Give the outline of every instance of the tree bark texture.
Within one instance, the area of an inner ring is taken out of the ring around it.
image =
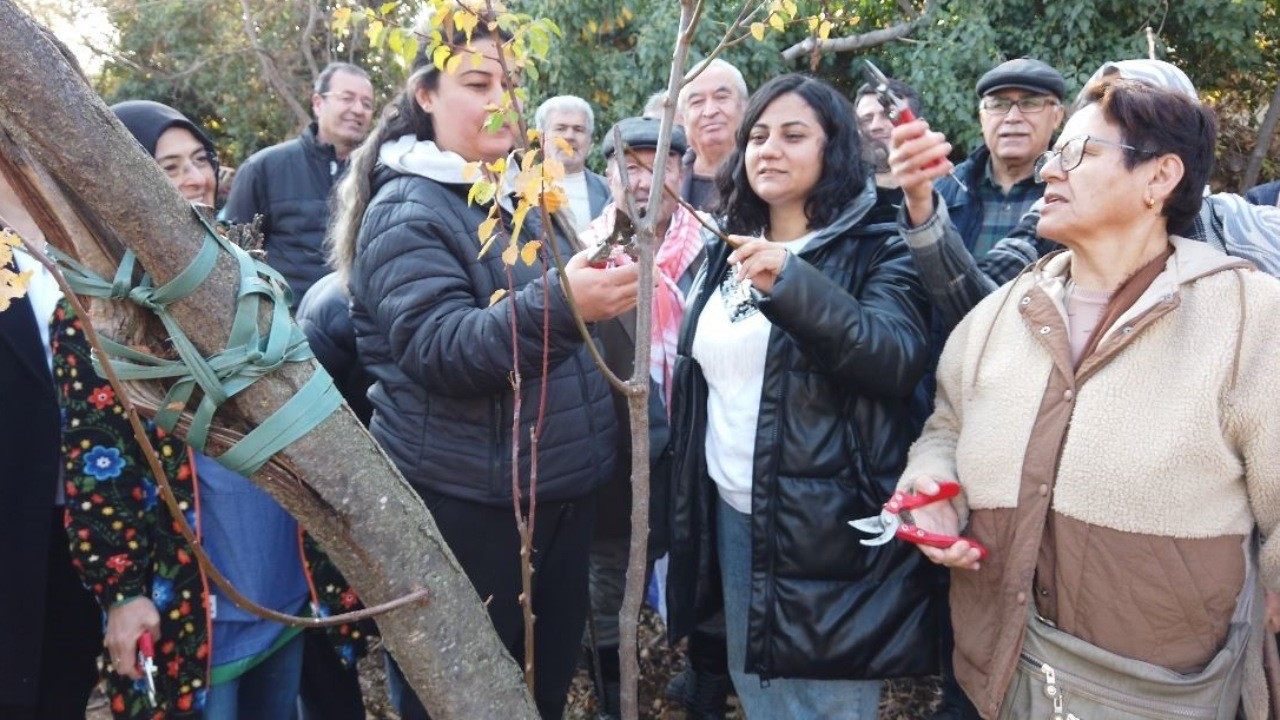
[[[537,713],[518,668],[497,637],[479,597],[438,532],[422,501],[345,406],[277,457],[294,475],[262,470],[252,478],[296,517],[317,539],[367,603],[379,604],[425,587],[430,593],[426,602],[394,611],[378,619],[385,643],[434,718],[537,718]],[[42,31],[9,0],[0,0],[0,127],[11,162],[29,162],[21,179],[45,206],[33,211],[51,242],[70,238],[75,253],[98,274],[109,278],[124,246],[133,250],[142,266],[162,285],[183,270],[202,244],[204,231],[176,190]],[[234,311],[239,280],[234,261],[224,254],[206,282],[191,296],[170,308],[196,346],[207,356],[223,348]],[[243,433],[256,426],[292,397],[320,367],[313,361],[287,365],[229,401],[217,415],[215,426]],[[46,172],[56,189],[30,182]],[[150,345],[164,346],[150,322]]]
[[[1272,98],[1267,112],[1263,120],[1253,151],[1250,156],[1242,181],[1242,185],[1240,189],[1242,193],[1257,184],[1263,161],[1267,155],[1272,143],[1272,139],[1280,122],[1280,84],[1278,84]]]

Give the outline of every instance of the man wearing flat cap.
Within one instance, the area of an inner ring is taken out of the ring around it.
[[[1065,88],[1063,76],[1049,65],[1034,59],[1024,58],[1004,62],[983,75],[976,86],[984,145],[956,168],[954,174],[968,189],[961,188],[951,176],[938,180],[936,188],[947,206],[949,217],[975,258],[980,259],[999,241],[1012,231],[1022,216],[1043,193],[1043,184],[1035,182],[1034,167],[1037,159],[1048,147],[1065,114],[1062,104]]]
[[[663,193],[654,233],[658,243],[654,255],[656,284],[652,306],[650,412],[651,515],[650,562],[665,551],[666,475],[670,431],[668,407],[672,366],[676,357],[676,342],[687,293],[706,255],[697,218],[671,197],[679,194],[682,178],[682,158],[688,147],[685,132],[678,126],[674,128],[669,151],[664,158],[657,155],[659,119],[633,116],[617,123],[623,146],[617,148],[613,129],[604,136],[601,147],[607,163],[606,173],[613,199],[580,237],[589,248],[610,234],[628,210],[624,193],[629,189],[641,214],[653,193]],[[615,475],[597,494],[596,523],[590,556],[591,611],[595,621],[595,649],[599,659],[601,718],[620,717],[619,702],[618,614],[622,601],[629,544],[630,490],[630,435],[620,433]],[[632,374],[636,321],[634,311],[596,325],[609,368],[624,379]],[[622,427],[629,427],[627,398],[615,393],[615,409]],[[653,186],[653,172],[659,165],[665,166],[663,188]],[[619,251],[613,254],[613,263],[630,263],[632,258]],[[626,167],[626,185],[620,169]]]

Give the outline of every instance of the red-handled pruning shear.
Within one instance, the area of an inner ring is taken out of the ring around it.
[[[917,119],[910,107],[909,102],[892,90],[889,84],[890,79],[869,60],[865,60],[865,73],[875,89],[879,102],[883,106],[890,121],[895,127],[913,121]],[[964,191],[968,192],[967,186],[951,171],[950,176]],[[937,159],[930,167],[943,161]]]
[[[157,707],[156,698],[155,678],[156,668],[154,658],[155,654],[153,637],[149,631],[143,631],[138,640],[138,665],[142,668],[146,686],[148,700],[151,707]]]
[[[859,540],[862,545],[875,546],[884,544],[894,537],[913,543],[944,549],[949,548],[963,538],[926,531],[916,525],[910,511],[941,501],[956,497],[960,492],[959,484],[952,481],[939,481],[939,491],[935,495],[911,494],[901,490],[896,491],[885,505],[881,513],[872,517],[848,521],[851,526],[863,532],[877,535],[877,537]],[[965,538],[963,539],[980,552],[979,560],[985,559],[988,553],[984,547],[975,541]]]

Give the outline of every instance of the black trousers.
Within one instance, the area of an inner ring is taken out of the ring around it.
[[[588,560],[595,506],[593,495],[569,501],[537,503],[533,543],[533,607],[537,620],[535,627],[535,701],[542,717],[557,720],[563,715],[568,689],[576,671],[588,607]],[[518,598],[522,591],[519,558],[519,539],[512,507],[487,506],[419,490],[442,534],[482,599],[488,600],[488,612],[501,641],[519,664],[524,658],[524,623]],[[405,687],[396,709],[404,720],[422,720],[428,717],[419,700]],[[394,663],[389,663],[389,683],[392,687],[393,705],[403,679]]]
[[[103,649],[102,612],[93,597],[83,586],[71,563],[68,538],[63,521],[63,510],[59,508],[54,511],[48,551],[45,610],[37,705],[29,707],[0,704],[0,720],[83,720],[90,694],[100,679],[96,662]],[[4,652],[14,652],[20,649],[5,648]]]
[[[356,666],[344,667],[337,653],[323,629],[315,628],[304,631],[304,651],[299,700],[302,720],[364,720],[366,714]]]

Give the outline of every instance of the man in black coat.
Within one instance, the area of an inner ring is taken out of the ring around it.
[[[237,170],[224,212],[226,221],[248,224],[257,215],[263,216],[263,232],[268,264],[284,276],[293,292],[292,311],[314,282],[329,272],[322,247],[328,223],[330,192],[346,170],[350,153],[362,142],[369,130],[374,108],[372,86],[364,69],[347,63],[330,63],[316,79],[311,108],[316,119],[297,138],[256,152]]]
[[[90,692],[98,680],[96,659],[101,647],[101,613],[72,568],[64,525],[64,492],[60,492],[61,422],[50,366],[48,322],[59,293],[54,279],[21,250],[4,269],[33,272],[27,295],[12,302],[0,315],[0,456],[3,461],[0,479],[0,547],[6,559],[6,590],[0,594],[0,718],[7,720],[55,720],[83,718]],[[7,222],[31,239],[40,236],[0,176],[0,228]]]

